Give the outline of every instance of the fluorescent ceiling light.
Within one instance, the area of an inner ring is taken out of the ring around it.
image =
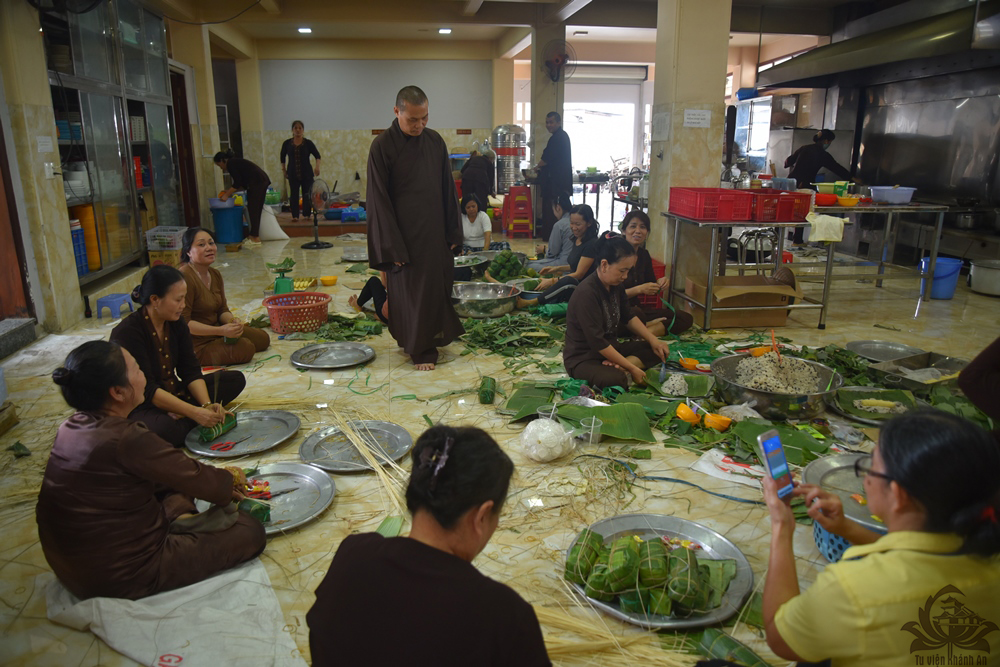
[[[312,29],[307,27],[300,27],[299,29],[298,27],[298,32],[302,34],[308,34],[312,33]]]
[[[438,30],[439,34],[445,35],[450,34],[451,34],[452,30],[453,29],[447,28],[441,28]]]

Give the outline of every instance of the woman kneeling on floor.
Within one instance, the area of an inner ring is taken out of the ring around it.
[[[313,666],[362,665],[372,667],[403,665],[535,667],[551,666],[534,609],[509,587],[482,575],[471,563],[495,533],[514,465],[489,434],[477,428],[436,426],[422,433],[411,453],[412,469],[406,493],[407,506],[413,518],[409,537],[384,538],[377,533],[348,535],[340,545],[326,575],[316,591],[316,601],[307,615]],[[385,641],[385,624],[371,622],[377,618],[400,620],[392,625],[392,641]]]
[[[130,418],[142,422],[152,431],[176,447],[182,446],[187,435],[196,426],[212,427],[224,420],[227,413],[223,407],[241,393],[245,385],[245,377],[240,371],[217,371],[207,376],[203,376],[193,345],[189,328],[183,317],[187,287],[182,273],[173,267],[158,264],[147,272],[131,297],[143,306],[127,317],[112,330],[110,340],[119,344],[133,356],[146,377],[143,401],[132,411]]]
[[[845,517],[841,498],[813,486],[798,486],[792,494],[805,497],[809,515],[827,530],[852,542],[839,561],[826,567],[806,591],[800,593],[793,550],[795,518],[787,500],[778,498],[774,480],[765,477],[764,493],[771,519],[771,553],[762,602],[768,646],[786,660],[831,661],[831,665],[890,665],[915,664],[947,664],[970,664],[977,655],[984,665],[1000,652],[1000,563],[1000,446],[986,431],[963,418],[936,410],[922,410],[895,417],[883,426],[874,453],[855,461],[855,474],[862,476],[868,510],[882,519],[889,533],[880,536]]]
[[[645,369],[665,359],[669,351],[669,344],[656,338],[639,318],[630,311],[623,283],[636,261],[635,249],[622,237],[613,237],[597,241],[595,252],[595,271],[580,283],[570,300],[567,308],[565,343],[563,355],[564,365],[571,378],[586,380],[591,387],[601,388],[612,386],[628,387],[630,379],[641,385],[645,383]],[[617,337],[630,333],[642,339],[620,343]]]
[[[224,366],[247,363],[252,359],[255,353],[266,350],[270,342],[268,334],[261,329],[244,326],[229,309],[221,273],[210,266],[216,261],[217,251],[214,233],[199,227],[187,229],[183,236],[180,269],[187,286],[183,316],[187,322],[198,361],[204,366]]]
[[[78,411],[60,426],[46,467],[36,509],[39,539],[46,559],[63,585],[78,598],[105,597],[136,599],[195,583],[259,555],[266,544],[262,523],[235,508],[247,481],[240,467],[221,469],[193,460],[128,416],[143,400],[146,379],[132,355],[114,343],[92,340],[75,349],[52,375],[68,404]],[[195,515],[194,497],[226,507]]]

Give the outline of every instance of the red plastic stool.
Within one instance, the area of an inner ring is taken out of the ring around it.
[[[513,218],[517,217],[519,218],[524,217],[530,220],[534,219],[532,210],[531,199],[531,191],[529,186],[511,186],[509,192],[505,198],[503,204],[503,227],[508,229]],[[515,211],[519,214],[515,216]]]

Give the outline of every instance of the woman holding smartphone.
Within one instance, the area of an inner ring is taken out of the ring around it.
[[[997,562],[1000,545],[1000,446],[986,431],[971,422],[939,410],[923,410],[900,415],[884,424],[875,452],[856,461],[855,473],[862,478],[869,509],[884,521],[888,534],[880,536],[845,517],[840,498],[812,485],[797,486],[792,494],[804,497],[811,517],[827,530],[853,543],[839,562],[829,565],[805,592],[799,590],[792,541],[796,523],[788,502],[778,496],[778,486],[770,476],[764,478],[764,494],[771,520],[771,551],[763,598],[763,612],[768,645],[781,659],[816,662],[829,659],[832,665],[899,665],[912,654],[925,664],[943,664],[952,651],[989,660],[1000,652],[1000,567]]]

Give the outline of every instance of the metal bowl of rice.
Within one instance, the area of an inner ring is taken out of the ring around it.
[[[826,397],[831,396],[845,383],[842,376],[832,369],[819,363],[786,356],[782,357],[783,378],[773,378],[768,371],[767,361],[774,353],[755,358],[747,354],[732,355],[719,358],[712,362],[711,369],[721,396],[730,404],[738,404],[756,401],[753,409],[769,420],[804,419],[815,417],[824,411]],[[751,380],[747,380],[747,365],[760,364],[761,372]],[[789,391],[768,390],[762,387],[779,388],[787,380],[797,387]],[[754,359],[739,370],[740,363],[748,359]]]

